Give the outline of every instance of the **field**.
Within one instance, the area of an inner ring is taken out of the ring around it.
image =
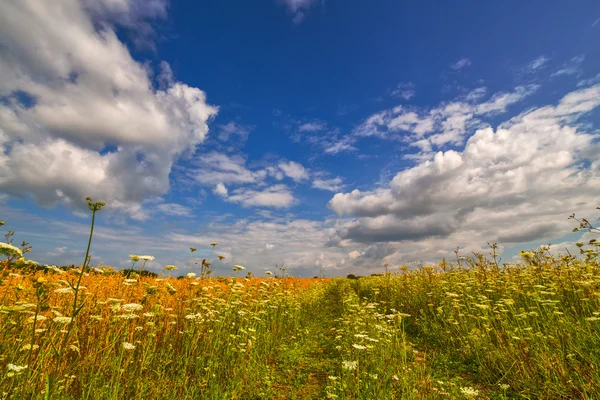
[[[357,279],[239,278],[157,278],[97,270],[41,271],[27,273],[4,264],[0,289],[0,395],[6,399],[50,398],[55,399],[341,399],[596,399],[600,390],[600,267],[592,251],[583,260],[570,256],[554,257],[544,251],[523,253],[523,262],[502,267],[482,256],[410,271],[405,267],[385,275]]]

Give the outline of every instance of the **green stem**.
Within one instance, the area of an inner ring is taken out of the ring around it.
[[[71,323],[69,324],[69,328],[64,340],[63,347],[67,343],[73,328],[77,311],[77,303],[80,285],[87,262],[91,245],[94,227],[95,221],[95,216],[96,210],[92,210],[92,219],[90,233],[85,257],[81,272],[76,286],[74,289],[74,298],[72,307],[71,318]]]

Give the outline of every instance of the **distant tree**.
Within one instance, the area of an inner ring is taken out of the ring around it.
[[[347,279],[358,279],[356,275],[352,274],[348,274],[347,277]]]

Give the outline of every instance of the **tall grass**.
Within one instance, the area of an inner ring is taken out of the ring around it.
[[[5,264],[0,267],[0,398],[13,399],[43,398],[52,399],[324,399],[472,399],[597,399],[600,392],[600,268],[595,251],[583,250],[584,258],[553,256],[544,250],[523,253],[523,262],[502,267],[493,259],[478,256],[461,260],[460,266],[447,264],[358,279],[234,278],[155,278],[132,273],[128,276],[110,270],[74,268],[66,272],[59,269],[28,272]],[[79,294],[75,319],[73,306],[75,294]]]

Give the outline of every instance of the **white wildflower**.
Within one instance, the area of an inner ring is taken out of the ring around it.
[[[129,342],[123,342],[122,344],[124,349],[127,350],[133,350],[137,347],[135,345]]]
[[[143,306],[139,304],[133,303],[128,303],[130,304],[125,304],[120,307],[124,310],[124,311],[129,312],[139,311],[143,309]]]
[[[0,242],[0,255],[2,255],[10,257],[22,256],[22,250],[19,248],[10,244],[2,242]]]
[[[350,370],[356,370],[356,369],[358,366],[358,361],[342,361],[342,365],[343,369]]]

